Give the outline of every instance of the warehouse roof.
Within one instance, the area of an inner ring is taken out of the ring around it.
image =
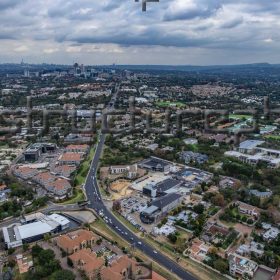
[[[164,192],[168,190],[181,184],[182,183],[178,180],[170,178],[167,179],[157,184],[156,187],[160,192]]]
[[[181,195],[176,193],[173,193],[166,195],[152,202],[152,205],[158,207],[160,209],[161,209],[166,206],[170,204],[181,197]]]
[[[21,239],[24,239],[36,236],[45,234],[51,232],[53,229],[53,227],[47,223],[40,221],[32,223],[23,225],[18,227],[19,233],[21,237]]]

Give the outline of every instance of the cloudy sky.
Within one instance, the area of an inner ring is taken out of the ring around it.
[[[280,21],[280,0],[160,0],[160,3],[148,3],[147,12],[141,12],[141,0],[137,3],[133,0],[0,0],[0,63],[7,62],[20,62],[22,58],[27,62],[38,63],[42,62],[71,64],[75,61],[86,64],[189,64],[198,65],[250,63],[261,62],[280,63],[280,37],[279,33]]]

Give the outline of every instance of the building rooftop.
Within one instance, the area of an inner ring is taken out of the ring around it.
[[[92,239],[96,240],[98,238],[97,237],[93,232],[86,230],[82,229],[77,231],[62,235],[57,238],[57,243],[59,247],[66,251],[75,247],[79,246],[82,242],[91,240]]]
[[[158,207],[160,209],[161,209],[166,206],[168,205],[174,201],[182,197],[181,196],[181,195],[176,193],[172,193],[167,195],[166,195],[157,199],[152,202],[152,205]]]
[[[72,144],[74,145],[68,145],[66,148],[66,150],[78,150],[76,149],[83,150],[87,150],[89,147],[89,145],[85,144],[76,145]]]
[[[267,191],[263,192],[253,189],[255,190],[250,190],[250,194],[254,195],[258,197],[263,198],[269,197],[273,194],[272,193],[271,191]]]
[[[68,224],[69,224],[69,220],[63,216],[61,215],[56,214],[52,214],[48,216],[50,217],[50,218],[61,225],[64,226]]]
[[[151,157],[147,159],[142,161],[140,164],[143,164],[152,168],[157,168],[158,166],[162,166],[162,167],[170,165],[171,165],[173,164],[165,160],[159,158],[153,157]]]
[[[98,258],[95,253],[91,252],[91,249],[83,249],[81,250],[76,252],[70,256],[69,257],[72,261],[78,263],[82,263],[82,265],[81,269],[88,273],[94,272],[102,267],[104,262],[103,259],[104,258]]]
[[[36,222],[24,225],[19,226],[18,228],[21,239],[24,239],[32,237],[39,235],[43,235],[52,231],[53,229],[53,227],[47,223],[46,223],[42,221],[38,221]]]
[[[156,206],[153,205],[143,210],[143,213],[150,215],[159,210],[160,209]]]
[[[2,228],[5,241],[8,247],[8,248],[13,247],[17,247],[22,245],[22,240],[46,234],[51,232],[57,229],[61,225],[65,225],[71,221],[59,215],[55,214],[48,216],[41,213],[36,213],[31,215],[26,216],[23,222],[31,222],[23,225],[18,224],[14,224],[7,227]]]
[[[65,153],[58,159],[61,161],[81,161],[82,159],[82,155],[79,153],[74,153],[68,152],[70,153]]]
[[[262,143],[266,143],[264,141],[256,140],[247,140],[245,141],[240,143],[239,148],[242,149],[248,149],[250,150],[256,148],[258,146],[264,144]]]
[[[55,180],[52,184],[53,187],[57,190],[62,190],[71,188],[71,184],[65,179],[61,178],[59,178]]]
[[[182,183],[178,180],[170,178],[167,179],[161,182],[156,185],[156,189],[160,192],[163,192],[177,186],[181,184]]]

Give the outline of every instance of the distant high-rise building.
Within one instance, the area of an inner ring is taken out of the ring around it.
[[[27,71],[25,68],[24,73],[24,77],[30,77],[30,73],[28,69]]]

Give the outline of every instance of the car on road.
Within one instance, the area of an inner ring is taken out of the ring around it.
[[[142,242],[138,241],[140,242],[136,242],[140,245],[142,245]]]

